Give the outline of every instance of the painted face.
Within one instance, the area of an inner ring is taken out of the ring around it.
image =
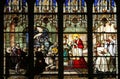
[[[77,40],[78,38],[76,35],[75,39]]]
[[[20,44],[17,44],[16,47],[20,47]]]
[[[110,37],[107,39],[112,40],[112,36],[108,36]]]

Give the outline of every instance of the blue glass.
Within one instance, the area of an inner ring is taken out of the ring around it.
[[[26,0],[22,0],[22,5],[25,6],[26,4]]]
[[[67,58],[68,54],[68,53],[66,49],[65,48],[63,52],[64,60],[64,61],[68,60],[68,56]]]
[[[70,1],[66,0],[65,1],[65,6],[68,6],[68,2]]]
[[[112,6],[114,7],[114,2],[116,1],[112,0],[111,5]]]
[[[53,6],[56,6],[56,0],[52,0],[53,4]]]
[[[9,0],[6,0],[6,6],[10,5],[9,4]]]
[[[82,6],[85,6],[85,0],[82,0]]]
[[[98,4],[98,0],[95,0],[94,5],[95,6],[99,5]]]
[[[39,6],[39,0],[36,0],[36,6]]]

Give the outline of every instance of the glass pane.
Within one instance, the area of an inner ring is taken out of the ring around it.
[[[63,37],[63,58],[64,62],[63,60],[64,70],[64,78],[73,78],[77,79],[82,78],[87,79],[87,77],[84,77],[80,74],[88,74],[87,63],[88,59],[88,55],[87,52],[88,54],[87,41],[87,16],[84,14],[79,15],[77,14],[64,14],[63,19],[63,34],[64,32]],[[63,5],[63,12],[66,13],[86,13],[87,9],[86,7],[86,3],[85,0],[65,0],[64,4]]]
[[[43,28],[47,28],[45,29],[49,32],[57,32],[58,30],[57,21],[58,21],[57,19],[57,15],[35,15],[34,18],[34,22],[35,30],[37,26],[39,26]]]
[[[36,0],[34,6],[35,4],[34,9],[35,14],[36,13],[40,13],[38,12],[43,13],[56,13],[57,11],[58,6],[57,5],[57,1],[55,0]]]
[[[115,13],[116,11],[116,5],[114,0],[94,0],[93,8],[93,12],[95,13],[97,13],[93,15],[93,59],[94,65],[93,70],[94,68],[94,74],[103,74],[93,79],[110,79],[108,78],[115,79],[119,79],[116,76],[117,73],[118,75],[118,50],[117,45],[118,47],[117,40],[118,42],[117,37],[117,24],[116,17],[117,17]],[[97,14],[98,13],[112,13],[110,14]]]
[[[93,12],[98,13],[105,13],[109,12],[113,13],[116,12],[116,7],[115,0],[94,0],[93,8]]]
[[[35,61],[35,71],[36,75],[41,74],[58,74],[58,35],[56,34],[50,33],[46,33],[46,34],[45,36],[45,32],[39,32],[39,33],[34,35],[34,51],[35,59],[34,57]],[[40,36],[36,37],[38,35]],[[40,35],[38,34],[42,34]]]
[[[64,32],[87,32],[87,19],[86,15],[64,15]]]
[[[93,52],[94,58],[93,60],[95,64],[93,65],[95,65],[94,68],[95,73],[99,73],[97,72],[99,71],[107,73],[105,72],[114,73],[118,74],[118,59],[117,55],[118,57],[117,45],[118,47],[117,42],[117,34],[101,34],[95,33],[97,34],[93,34],[93,38],[94,36],[93,41],[93,48],[94,54]],[[107,39],[102,39],[105,38]]]
[[[23,13],[28,11],[27,7],[27,3],[26,0],[6,0],[6,2],[4,8],[4,12],[6,13],[10,13],[14,12],[18,13],[21,12],[19,13],[23,12]]]
[[[76,13],[80,12],[83,13],[87,11],[87,8],[85,0],[65,0],[64,4],[63,8],[64,7],[63,9],[65,13]]]
[[[6,77],[6,79],[13,78],[11,79],[17,78],[21,78],[26,79],[26,77],[24,76],[26,73],[27,68],[28,66],[27,62],[28,52],[28,47],[29,39],[28,41],[29,36],[28,31],[28,16],[25,14],[21,14],[26,12],[28,11],[27,4],[26,0],[5,0],[6,2],[5,1],[4,12],[4,30],[3,28],[4,32],[4,74]]]
[[[39,78],[43,78],[41,79],[48,78],[58,79],[58,32],[57,34],[58,30],[58,23],[57,16],[56,14],[36,14],[38,13],[57,13],[58,6],[57,5],[57,1],[55,0],[35,0],[34,9],[34,13],[36,13],[34,16],[34,38],[33,36],[34,42],[34,60],[35,74],[34,79]],[[42,75],[39,75],[40,74]]]
[[[56,32],[58,32],[57,28],[58,30],[57,21],[57,15],[40,15],[36,14],[34,17],[34,38],[33,36],[34,42],[34,58],[35,74],[35,78],[39,77],[41,78],[49,78],[49,74],[53,75],[55,76],[51,76],[52,79],[52,77],[56,79],[59,77],[57,77],[58,71],[58,33]],[[40,77],[39,73],[40,75],[41,73],[42,77]],[[44,76],[44,75],[48,75],[48,77]]]
[[[64,74],[70,75],[71,74],[88,74],[87,65],[87,60],[88,62],[87,58],[88,54],[87,41],[87,34],[64,34],[63,37],[63,49],[64,63]]]
[[[111,32],[117,32],[117,28],[116,19],[116,15],[114,14],[109,14],[107,15],[103,14],[105,15],[101,15],[95,14],[97,15],[93,15],[93,19],[94,17],[93,22],[93,32],[104,32],[102,33],[106,32],[108,33]]]
[[[18,14],[20,15],[16,14],[7,14],[5,15],[4,16],[4,32],[26,32],[28,27],[28,19],[27,15]]]
[[[26,74],[26,70],[28,65],[27,63],[28,49],[28,36],[25,35],[27,34],[19,33],[4,33],[4,62],[5,60],[4,65],[4,72],[7,76],[11,76],[12,78],[14,77],[18,77],[15,75],[19,74],[20,75],[24,75]],[[12,76],[13,75],[15,76]]]

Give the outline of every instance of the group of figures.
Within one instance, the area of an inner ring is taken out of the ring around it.
[[[117,54],[118,50],[117,52],[117,33],[116,35],[117,30],[117,26],[115,21],[114,21],[116,16],[114,15],[102,15],[102,19],[100,15],[99,14],[96,20],[95,18],[95,22],[98,24],[95,24],[93,31],[95,32],[93,35],[93,44],[94,54],[93,52],[94,57],[93,62],[94,60],[94,73],[99,74],[99,73],[102,74],[118,73],[117,67],[118,63],[117,58],[118,54],[117,56],[118,52]],[[106,76],[104,76],[103,75],[98,78],[98,79],[102,79]],[[101,18],[100,22],[98,19],[100,19]],[[105,0],[108,1],[110,0]]]
[[[107,41],[106,39],[103,43],[101,42],[97,42],[96,47],[97,51],[97,55],[95,56],[97,56],[95,62],[95,67],[98,71],[105,72],[111,72],[116,71],[116,64],[117,66],[116,62],[117,48],[117,40],[115,35],[109,35],[107,39]]]
[[[57,41],[51,42],[50,39],[49,34],[49,30],[47,28],[43,27],[37,26],[34,31],[35,31],[34,38],[34,51],[36,59],[35,62],[35,74],[38,74],[44,72],[42,71],[57,70],[58,68],[58,45]],[[57,39],[56,37],[55,39]]]
[[[20,74],[21,73],[21,69],[23,69],[25,73],[25,69],[27,68],[27,49],[25,46],[23,49],[21,48],[19,43],[17,43],[12,47],[10,47],[6,48],[6,57],[7,55],[6,61],[7,65],[6,63],[7,67],[6,65],[7,71],[7,73],[11,74],[10,73],[10,69],[16,70],[15,71],[16,74]]]
[[[82,69],[87,68],[87,63],[85,59],[83,54],[84,44],[82,39],[81,39],[79,34],[72,34],[73,38],[73,40],[72,41],[68,43],[69,39],[68,41],[68,36],[66,35],[64,35],[63,50],[64,62],[64,66],[71,66],[73,68],[77,68]]]
[[[55,40],[54,43],[50,41],[49,37],[50,39],[51,37],[49,35],[49,30],[47,28],[43,27],[37,26],[34,31],[35,31],[34,38],[34,51],[36,59],[35,64],[35,69],[37,73],[35,74],[39,74],[39,73],[44,71],[53,70],[53,69],[56,70],[58,69],[58,44]],[[63,55],[64,63],[66,62],[70,64],[67,64],[67,66],[71,66],[70,65],[73,67],[71,68],[87,68],[87,63],[84,57],[83,56],[83,51],[84,45],[82,40],[79,36],[79,34],[74,34],[72,35],[74,39],[69,43],[68,42],[67,36],[64,36],[63,49],[64,47],[63,51]],[[80,64],[75,64],[78,63]],[[52,38],[54,38],[53,36]],[[55,39],[57,39],[56,37]],[[71,64],[70,63],[71,62]]]
[[[78,36],[77,34],[73,35],[75,36],[74,40],[68,44],[67,41],[67,36],[63,37],[65,38],[64,43],[64,56],[66,56],[66,52],[72,53],[70,54],[73,56],[77,56],[79,57],[76,57],[78,60],[80,55],[81,56],[83,56],[82,53],[83,55],[83,50],[84,46],[82,41]],[[74,57],[72,58],[74,59],[76,58]],[[69,50],[69,51],[68,52],[68,50]]]
[[[56,70],[58,69],[58,45],[57,41],[53,42],[52,43],[49,39],[48,29],[47,28],[39,27],[39,26],[34,30],[35,32],[33,33],[35,33],[33,38],[34,40],[34,54],[35,58],[34,62],[35,60],[34,67],[34,74],[39,74],[43,72],[43,71]],[[19,43],[16,43],[14,46],[6,48],[6,56],[8,56],[6,60],[7,60],[7,65],[8,63],[7,68],[9,69],[7,69],[9,74],[11,73],[10,70],[11,68],[11,70],[15,70],[15,73],[18,74],[22,74],[21,68],[23,71],[23,68],[25,73],[26,71],[28,66],[27,61],[28,63],[28,59],[27,57],[28,53],[27,53],[28,51],[26,47],[22,48],[24,47],[21,48]]]

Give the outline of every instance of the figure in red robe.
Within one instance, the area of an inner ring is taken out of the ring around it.
[[[74,41],[73,52],[73,56],[82,56],[84,46],[82,40],[79,38],[78,37],[77,35]],[[79,58],[78,57],[78,59],[79,59]]]
[[[73,60],[73,68],[79,68],[84,69],[82,68],[87,68],[87,63],[84,58],[83,55],[83,50],[84,46],[82,40],[80,38],[79,39],[77,35],[74,41],[73,52],[73,56],[77,56],[75,60]]]

